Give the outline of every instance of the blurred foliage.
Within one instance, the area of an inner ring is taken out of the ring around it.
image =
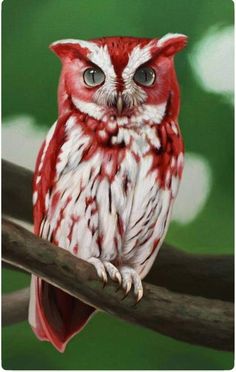
[[[158,37],[168,32],[183,33],[189,35],[189,47],[176,57],[176,67],[181,87],[182,99],[180,122],[187,151],[199,153],[207,159],[212,169],[213,177],[213,187],[205,208],[193,222],[187,225],[172,224],[167,237],[169,242],[192,252],[231,253],[233,248],[233,111],[231,106],[223,100],[221,96],[203,91],[192,72],[187,57],[193,46],[212,25],[233,25],[233,2],[228,0],[66,0],[4,0],[3,5],[3,40],[2,45],[3,117],[26,113],[32,115],[39,123],[43,123],[48,127],[54,122],[57,116],[56,90],[60,71],[60,62],[47,48],[50,43],[61,38],[71,38],[88,39],[102,36],[123,35],[153,37]],[[27,322],[3,329],[2,360],[4,369],[229,369],[233,367],[233,354],[193,346],[173,340],[145,329],[130,325],[105,314],[97,314],[79,336],[71,341],[65,354],[61,355],[51,345],[37,341]],[[8,292],[28,285],[29,278],[25,275],[3,270],[3,291]]]

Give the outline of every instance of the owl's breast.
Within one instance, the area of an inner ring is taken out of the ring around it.
[[[169,167],[163,168],[161,145],[162,141],[152,127],[141,133],[122,130],[119,141],[124,141],[125,146],[101,146],[94,143],[93,138],[85,133],[75,122],[70,119],[67,124],[67,136],[59,155],[56,168],[56,176],[53,188],[47,202],[47,210],[46,221],[42,224],[41,235],[48,238],[48,231],[50,231],[51,240],[72,253],[82,258],[87,259],[92,256],[111,261],[130,261],[141,270],[141,264],[159,244],[165,232],[167,218],[172,204],[173,194],[168,173]],[[173,153],[168,161],[173,163]]]

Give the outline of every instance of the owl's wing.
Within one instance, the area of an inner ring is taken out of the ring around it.
[[[94,311],[94,309],[60,290],[47,283],[41,279],[32,274],[29,314],[29,322],[37,337],[41,340],[45,340],[50,341],[60,352],[64,351],[66,345],[70,338],[80,330]],[[38,154],[33,181],[33,201],[34,205],[33,209],[34,217],[34,231],[36,235],[41,236],[42,227],[45,223],[47,215],[47,200],[50,196],[50,192],[53,187],[57,160],[65,135],[65,123],[68,118],[68,114],[58,120],[51,128]],[[47,240],[52,239],[49,233]]]
[[[40,235],[40,228],[46,212],[47,195],[49,195],[51,187],[53,186],[56,164],[59,152],[64,138],[65,132],[64,125],[68,117],[68,114],[58,119],[54,124],[49,131],[43,144],[42,145],[37,158],[33,181],[33,203],[34,225],[34,231],[36,235]]]

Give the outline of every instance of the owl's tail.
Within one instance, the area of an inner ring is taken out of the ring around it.
[[[33,275],[32,274],[29,313],[29,322],[34,332],[39,339],[51,342],[58,351],[63,352],[69,340],[76,334],[81,331],[95,310],[94,308],[73,297],[59,289],[47,283],[43,280]]]

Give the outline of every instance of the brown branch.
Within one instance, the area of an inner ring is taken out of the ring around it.
[[[26,320],[28,316],[29,294],[29,288],[25,288],[12,293],[2,295],[2,325],[4,326],[14,324]]]
[[[32,172],[22,167],[16,165],[5,160],[2,160],[2,209],[5,214],[18,219],[32,223]]]
[[[161,248],[157,258],[151,270],[146,279],[147,282],[165,287],[172,291],[215,299],[219,299],[232,302],[234,301],[234,259],[233,255],[223,255],[191,254],[167,245],[169,244],[164,243]]]
[[[146,281],[150,283],[165,287],[176,292],[229,301],[233,301],[234,293],[234,263],[233,256],[229,255],[195,255],[187,253],[172,247],[164,243],[149,275],[147,276]],[[32,172],[23,168],[3,160],[2,165],[3,185],[2,190],[3,212],[7,215],[32,223]]]
[[[72,295],[96,307],[127,321],[138,324],[177,339],[191,343],[210,347],[222,350],[233,350],[233,307],[231,303],[218,300],[213,300],[170,292],[163,288],[144,283],[144,297],[140,303],[134,306],[134,297],[130,294],[125,300],[121,301],[123,295],[122,291],[115,292],[116,285],[110,282],[104,289],[96,277],[96,273],[92,266],[86,262],[73,256],[68,252],[51,244],[47,241],[38,238],[21,227],[7,221],[3,221],[2,232],[3,254],[3,260],[42,277],[45,280]]]

